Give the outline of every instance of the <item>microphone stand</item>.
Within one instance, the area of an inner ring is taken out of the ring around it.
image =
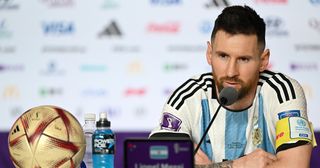
[[[216,112],[210,122],[203,135],[201,138],[201,139],[196,148],[194,152],[194,156],[195,156],[200,147],[202,142],[206,136],[210,128],[218,113],[222,105],[220,104],[219,103],[218,110],[217,108]],[[223,104],[225,104],[224,102]]]
[[[200,141],[196,147],[195,151],[194,152],[194,156],[195,156],[201,145],[210,128],[218,113],[221,107],[226,105],[227,106],[232,104],[236,101],[238,97],[238,93],[237,92],[234,88],[230,87],[226,87],[228,88],[223,88],[219,95],[220,99],[217,99],[221,101],[220,102],[218,107],[214,115],[206,129],[200,140]]]

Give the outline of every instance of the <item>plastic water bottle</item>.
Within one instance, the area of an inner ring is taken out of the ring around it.
[[[92,136],[95,130],[96,130],[96,125],[95,127],[96,121],[96,115],[93,113],[86,113],[84,117],[85,120],[85,124],[83,125],[83,129],[86,140],[86,149],[85,154],[83,160],[83,161],[81,164],[81,168],[93,168],[92,157]]]
[[[107,113],[100,113],[100,117],[99,121],[96,122],[96,129],[94,133],[92,138],[93,148],[93,167],[96,168],[114,168],[114,164],[115,144],[115,137],[111,129],[110,128],[111,123],[107,119]]]

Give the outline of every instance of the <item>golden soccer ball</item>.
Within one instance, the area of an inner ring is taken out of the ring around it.
[[[68,168],[74,168],[79,167],[84,155],[86,146],[85,139],[81,125],[73,115],[64,109],[54,106],[39,106],[30,109],[21,115],[14,123],[9,133],[8,140],[10,158],[15,166],[21,168],[55,168],[59,167]]]

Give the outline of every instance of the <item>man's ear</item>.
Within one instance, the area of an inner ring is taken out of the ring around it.
[[[265,49],[262,54],[261,57],[261,62],[260,69],[259,71],[261,72],[267,69],[269,63],[270,51],[269,49]]]
[[[212,65],[211,58],[212,60],[212,47],[210,42],[208,41],[207,40],[207,45],[206,58],[209,65]]]

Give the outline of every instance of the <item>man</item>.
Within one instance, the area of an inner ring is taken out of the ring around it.
[[[301,168],[309,166],[312,148],[315,143],[311,126],[307,119],[306,102],[303,90],[297,81],[283,74],[267,70],[270,52],[265,46],[265,24],[263,20],[254,10],[247,6],[231,6],[224,9],[215,22],[211,37],[211,43],[207,41],[207,49],[206,56],[208,64],[212,67],[212,73],[206,73],[188,80],[175,90],[165,105],[161,121],[158,127],[151,133],[150,137],[156,137],[161,134],[174,135],[171,133],[183,133],[188,135],[197,146],[209,122],[219,106],[219,94],[223,88],[232,87],[238,92],[238,98],[236,102],[221,109],[209,131],[195,156],[196,167],[256,167],[288,167],[292,168],[297,167]]]

